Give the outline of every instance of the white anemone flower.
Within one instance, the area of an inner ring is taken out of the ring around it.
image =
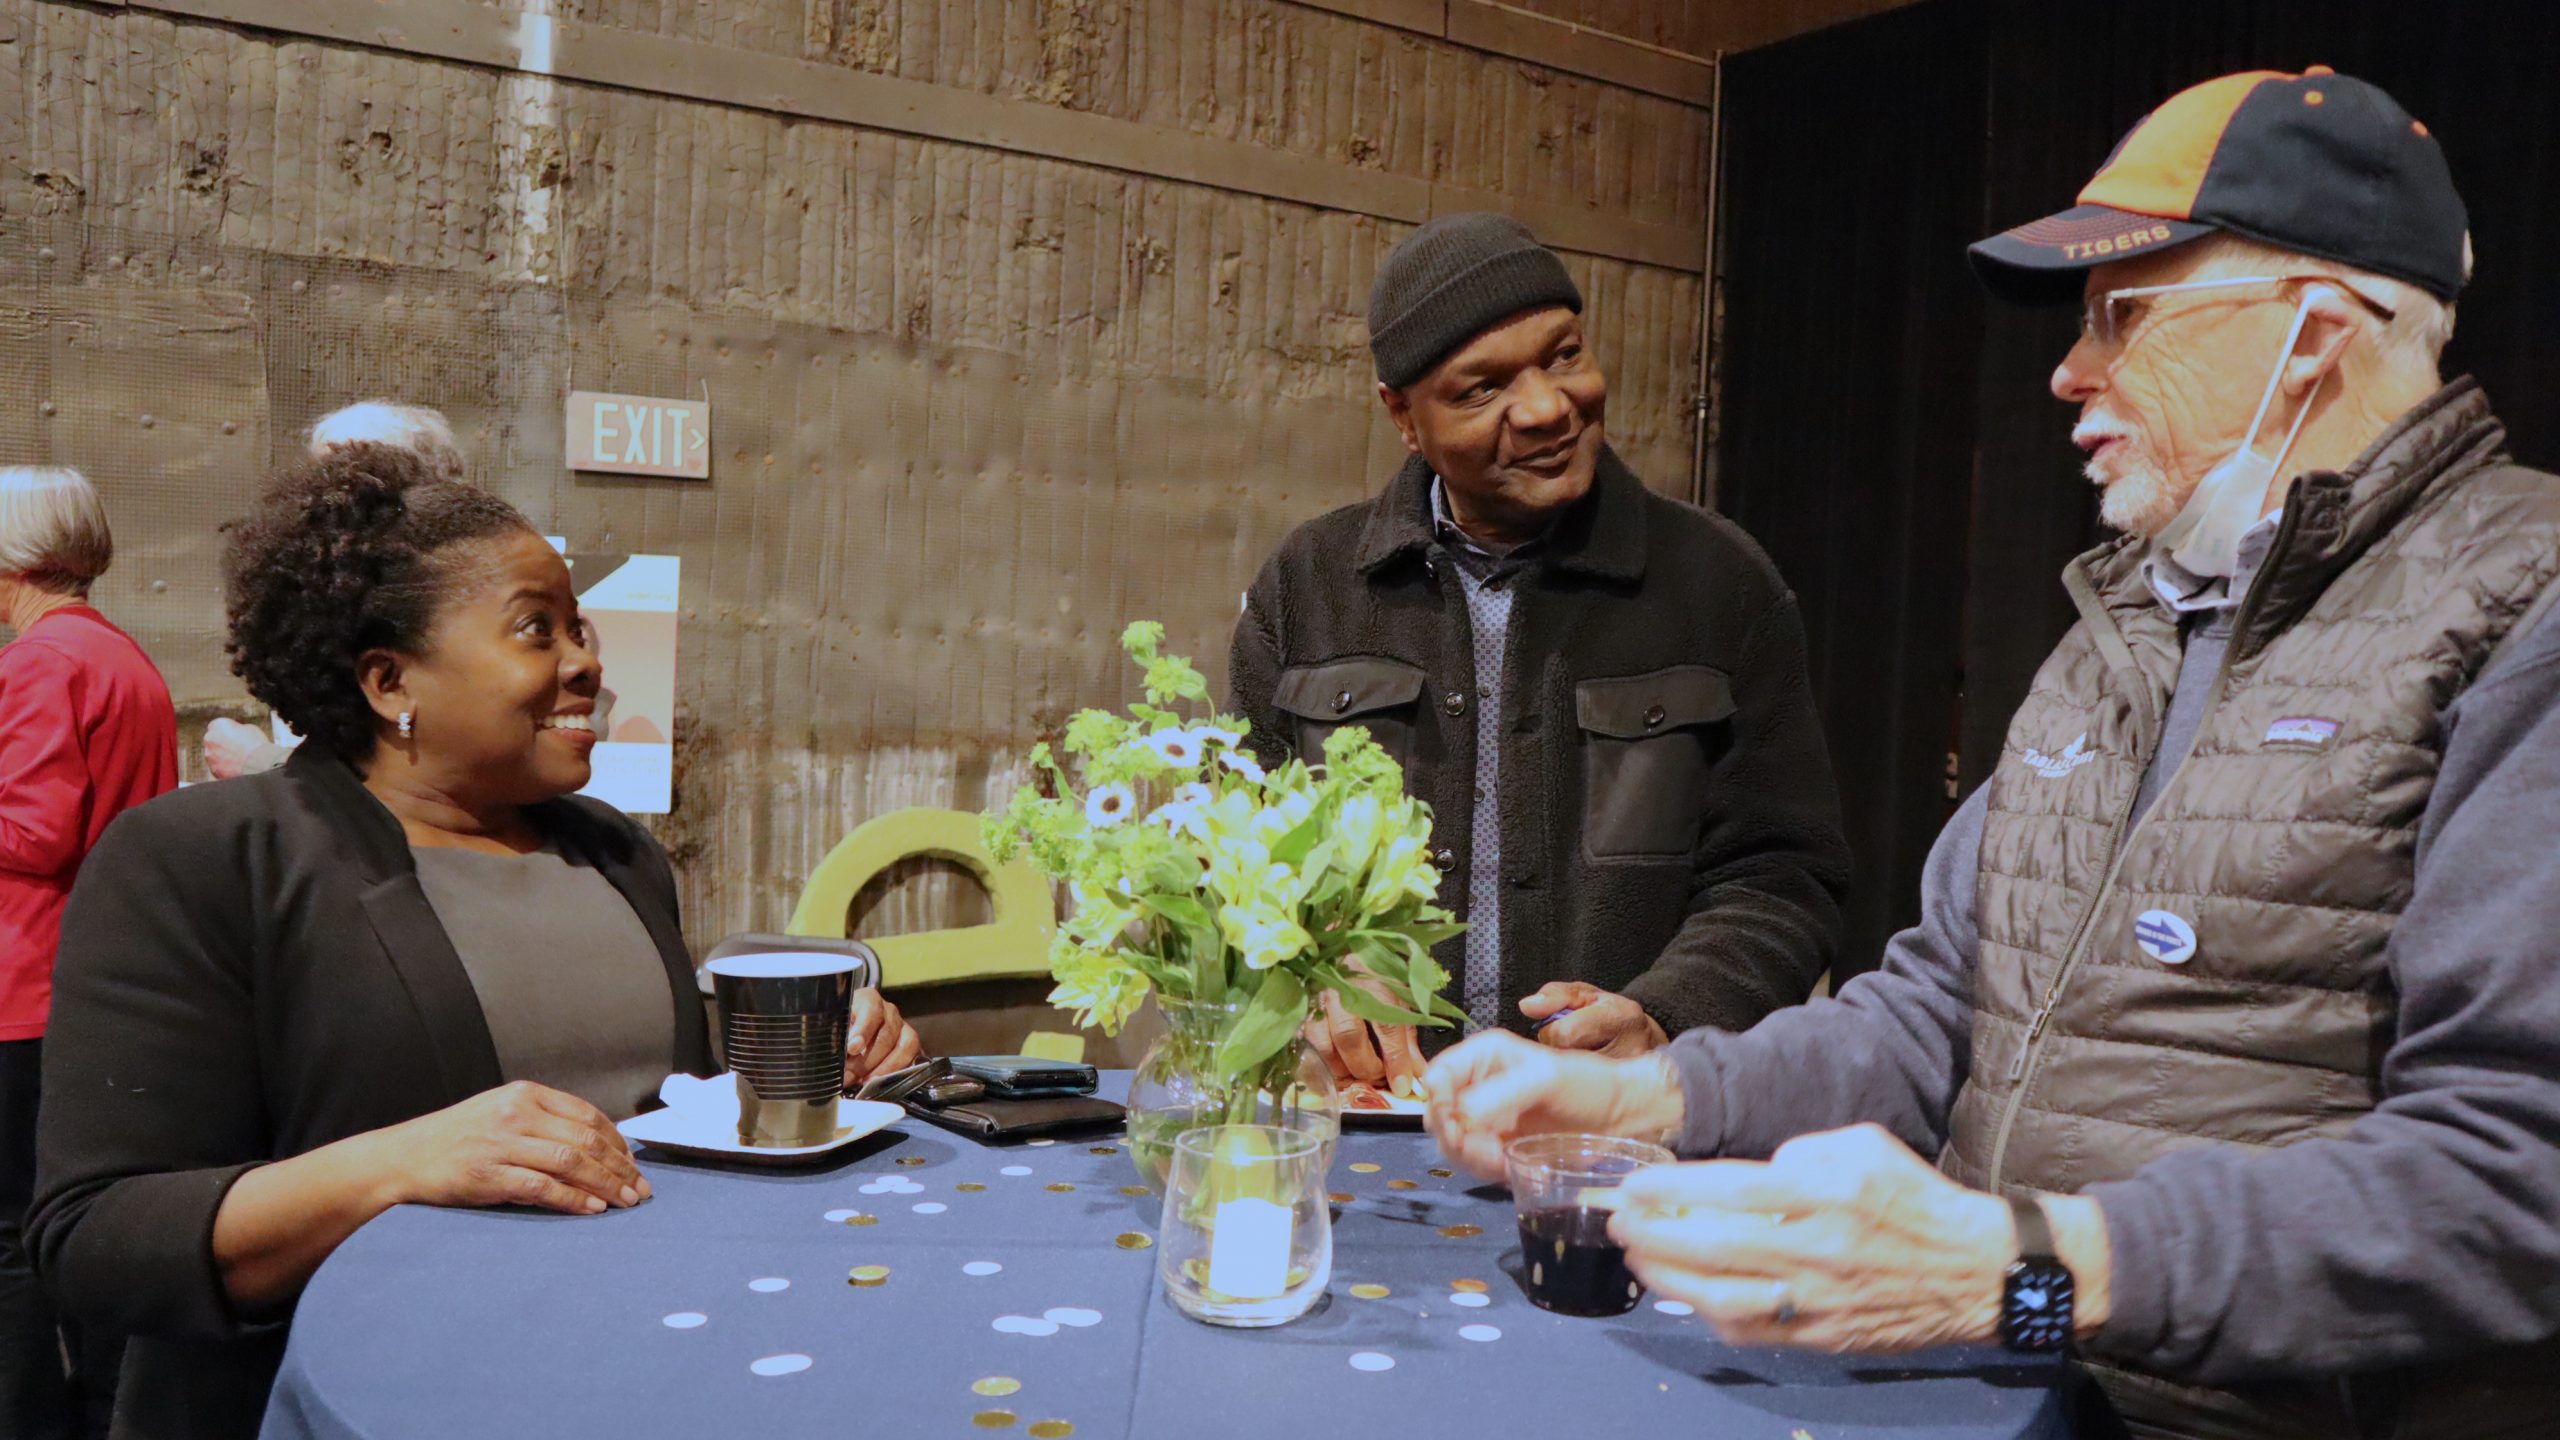
[[[1204,751],[1193,731],[1166,727],[1145,737],[1142,743],[1168,765],[1178,768],[1189,768],[1200,763]]]
[[[1179,787],[1166,803],[1157,808],[1149,817],[1151,821],[1162,824],[1172,833],[1181,834],[1199,830],[1204,820],[1206,807],[1214,803],[1215,793],[1204,782],[1192,781]]]
[[[1244,740],[1241,732],[1206,724],[1193,727],[1189,733],[1204,748],[1213,745],[1228,749],[1236,748]]]
[[[1266,780],[1266,772],[1252,756],[1239,750],[1221,751],[1217,758],[1223,766],[1253,783],[1260,784]]]
[[[1085,809],[1088,823],[1098,828],[1109,828],[1123,822],[1133,811],[1137,802],[1134,793],[1128,784],[1116,783],[1099,787],[1089,794]]]

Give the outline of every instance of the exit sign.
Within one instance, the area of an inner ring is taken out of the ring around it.
[[[569,469],[706,480],[709,476],[711,411],[708,402],[595,392],[572,391],[568,397],[566,417],[567,461]]]

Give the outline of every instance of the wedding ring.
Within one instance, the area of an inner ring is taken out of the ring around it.
[[[1797,1318],[1799,1313],[1790,1289],[1783,1280],[1772,1280],[1771,1285],[1771,1298],[1775,1322],[1782,1326],[1791,1325]]]

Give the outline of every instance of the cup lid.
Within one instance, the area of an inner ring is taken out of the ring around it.
[[[780,979],[814,977],[848,973],[860,967],[863,962],[856,956],[836,953],[807,951],[771,951],[727,956],[712,960],[703,968],[711,975],[741,979]]]

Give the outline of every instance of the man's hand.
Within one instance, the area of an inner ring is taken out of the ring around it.
[[[1318,1011],[1305,1026],[1306,1038],[1327,1063],[1336,1079],[1392,1089],[1396,1079],[1419,1080],[1426,1070],[1415,1027],[1407,1025],[1374,1025],[1349,1012],[1332,989],[1321,990]],[[1390,1003],[1401,1003],[1379,982],[1364,979],[1356,982]]]
[[[256,729],[241,722],[226,718],[216,718],[208,724],[203,736],[202,749],[207,770],[215,780],[233,779],[242,774],[251,756],[269,742],[266,736]]]
[[[1994,1340],[2005,1270],[2016,1255],[2015,1227],[2005,1201],[1952,1182],[1879,1127],[1865,1125],[1791,1140],[1767,1162],[1718,1161],[1648,1168],[1628,1178],[1610,1232],[1627,1248],[1630,1265],[1651,1289],[1694,1305],[1723,1341],[1738,1346],[1793,1346],[1833,1352],[1883,1353]],[[2064,1256],[2078,1280],[2077,1319],[2084,1333],[2103,1321],[2107,1300],[2103,1221],[2089,1200],[2048,1201]]]
[[[1534,1022],[1567,1010],[1572,1011],[1534,1033],[1539,1043],[1559,1049],[1592,1051],[1620,1059],[1640,1055],[1668,1043],[1666,1032],[1635,1001],[1584,982],[1550,982],[1519,1002],[1520,1012]]]
[[[1684,1103],[1677,1080],[1660,1057],[1620,1060],[1545,1048],[1503,1031],[1487,1031],[1443,1053],[1426,1072],[1426,1125],[1446,1155],[1482,1178],[1500,1178],[1504,1172],[1503,1146],[1519,1135],[1563,1131],[1611,1134],[1652,1140],[1679,1128]]]

